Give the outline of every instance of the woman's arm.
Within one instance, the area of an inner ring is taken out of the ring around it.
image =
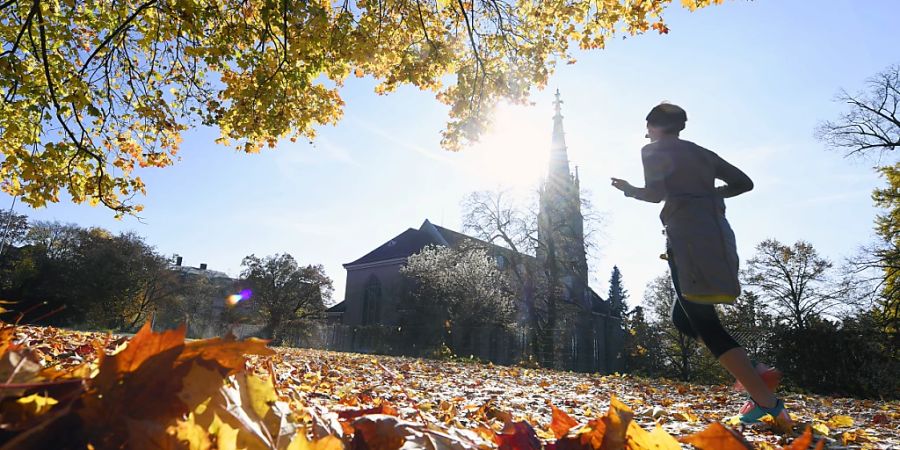
[[[641,152],[644,173],[645,187],[642,188],[633,186],[623,180],[613,179],[613,185],[622,191],[626,196],[653,203],[658,203],[664,199],[665,191],[660,161],[653,153],[648,145],[643,148]],[[622,181],[623,185],[617,185],[617,181]]]
[[[716,188],[717,192],[724,198],[730,198],[749,191],[753,189],[754,185],[751,179],[742,171],[717,155],[716,156],[717,161],[716,168],[716,178],[725,181],[727,185],[721,186]]]

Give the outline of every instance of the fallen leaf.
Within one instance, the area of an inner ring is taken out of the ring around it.
[[[541,449],[541,444],[533,428],[526,422],[515,422],[507,423],[503,431],[495,435],[495,441],[498,446],[498,450],[537,450]]]
[[[550,428],[556,439],[558,439],[566,435],[571,428],[578,424],[578,422],[572,418],[565,412],[551,405],[551,410],[552,412]]]
[[[702,431],[677,439],[683,443],[688,443],[701,450],[751,450],[754,448],[739,433],[726,427],[720,423],[713,423]]]
[[[828,420],[827,425],[832,428],[842,428],[853,427],[854,421],[852,417],[844,415],[835,415]]]
[[[603,449],[616,450],[625,448],[626,436],[629,425],[633,417],[633,412],[628,406],[621,402],[612,394],[610,402],[610,407],[607,415],[603,419],[606,424],[606,431],[603,440]]]
[[[680,450],[681,446],[677,440],[663,429],[658,423],[652,432],[648,432],[634,422],[630,422],[626,437],[627,438],[626,449],[631,450]]]
[[[802,435],[796,439],[789,445],[783,448],[785,450],[807,450],[809,446],[812,442],[813,437],[812,432],[810,427],[806,427],[806,428]]]

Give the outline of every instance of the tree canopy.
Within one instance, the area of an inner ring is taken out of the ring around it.
[[[35,208],[58,200],[65,189],[75,202],[101,203],[123,214],[141,211],[133,196],[146,193],[140,168],[169,166],[176,160],[183,131],[198,125],[215,126],[220,132],[219,142],[253,153],[284,139],[313,139],[318,126],[339,121],[344,103],[339,91],[349,75],[377,79],[377,93],[387,93],[406,83],[435,93],[437,100],[449,106],[449,121],[442,137],[442,146],[453,151],[478,137],[488,123],[491,107],[501,99],[523,103],[533,87],[544,87],[557,61],[573,61],[569,48],[599,49],[616,33],[669,32],[661,16],[670,0],[625,1],[545,0],[444,0],[332,1],[127,0],[115,2],[96,0],[5,0],[0,3],[0,135],[3,159],[0,163],[0,188]],[[724,0],[681,0],[681,4],[691,10]]]

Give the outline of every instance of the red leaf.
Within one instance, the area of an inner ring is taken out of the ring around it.
[[[541,446],[540,442],[533,428],[527,422],[522,421],[509,423],[505,426],[503,431],[495,435],[495,441],[498,446],[498,450],[540,450]]]

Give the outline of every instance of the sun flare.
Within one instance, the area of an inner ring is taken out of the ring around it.
[[[471,156],[468,162],[469,168],[487,184],[518,188],[527,188],[536,187],[542,177],[547,173],[552,127],[552,111],[533,106],[523,106],[502,104],[497,107],[491,128],[482,138],[480,142],[467,151]]]

